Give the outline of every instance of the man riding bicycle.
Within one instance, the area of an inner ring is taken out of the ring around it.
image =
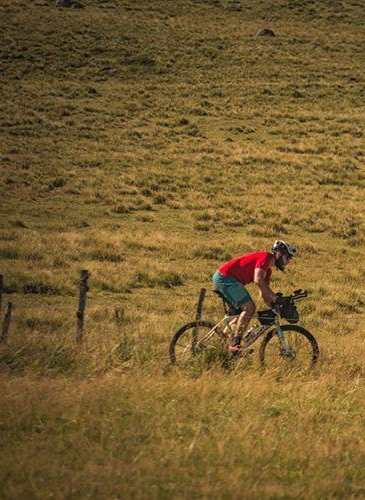
[[[221,293],[228,304],[238,310],[237,314],[240,313],[237,323],[236,335],[231,340],[229,349],[232,354],[237,354],[241,349],[241,341],[251,319],[256,310],[256,306],[245,287],[248,284],[254,282],[258,287],[263,300],[271,307],[277,302],[277,296],[271,289],[269,285],[273,266],[282,271],[297,252],[297,250],[288,243],[282,240],[276,240],[273,245],[272,252],[257,252],[240,256],[231,260],[219,267],[213,276],[213,282],[215,289]]]

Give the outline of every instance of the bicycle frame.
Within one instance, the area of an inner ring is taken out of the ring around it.
[[[259,323],[250,328],[242,338],[241,348],[248,353],[253,350],[248,348],[260,337],[267,333],[260,349],[260,359],[262,363],[267,343],[274,337],[277,341],[281,357],[293,360],[296,356],[296,348],[289,345],[290,336],[286,338],[285,332],[295,330],[308,338],[313,350],[313,361],[318,358],[318,346],[311,333],[300,327],[292,327],[280,323],[282,317],[291,324],[299,322],[299,316],[294,302],[307,296],[307,292],[300,289],[294,291],[292,295],[285,296],[281,293],[277,293],[277,301],[268,310],[258,311],[257,317]],[[228,342],[235,334],[235,325],[241,313],[239,309],[229,306],[221,293],[216,293],[223,299],[224,315],[222,319],[215,324],[211,322],[197,320],[186,324],[175,333],[170,345],[170,356],[172,363],[176,363],[175,348],[182,334],[192,328],[192,337],[183,336],[183,345],[179,346],[179,356],[190,353],[194,355],[202,350],[215,334],[223,346],[225,343],[228,351]],[[199,339],[198,327],[204,327],[206,333]]]
[[[263,335],[266,331],[274,326],[277,332],[279,340],[284,352],[288,353],[291,351],[289,346],[286,340],[283,332],[280,326],[280,321],[278,316],[275,311],[276,316],[273,324],[255,326],[250,329],[246,336],[243,337],[243,348],[245,349],[252,345],[259,337]],[[225,315],[213,328],[196,343],[194,347],[199,347],[199,344],[205,343],[207,341],[219,330],[223,331],[226,327],[230,327],[230,324],[233,319],[237,319],[240,315]]]

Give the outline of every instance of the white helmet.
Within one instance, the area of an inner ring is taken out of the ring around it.
[[[272,251],[275,253],[276,252],[280,251],[285,254],[291,257],[295,256],[297,253],[297,249],[286,242],[282,240],[276,240],[273,245]]]
[[[287,257],[291,258],[297,254],[297,248],[293,247],[288,243],[282,240],[276,240],[273,245],[272,250],[274,254],[280,251],[284,255],[289,256]],[[278,258],[275,257],[275,264],[278,269],[282,271],[284,271],[284,265],[283,258],[282,256]]]

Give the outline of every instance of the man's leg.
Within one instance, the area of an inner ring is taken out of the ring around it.
[[[233,338],[231,342],[229,350],[234,354],[241,350],[241,340],[247,329],[250,321],[256,310],[255,304],[251,299],[241,306],[242,312],[239,317],[237,323],[237,329],[236,334]]]
[[[239,336],[242,338],[248,327],[250,321],[256,310],[256,306],[254,302],[250,300],[242,306],[241,305],[242,311],[238,319],[237,326],[237,336]]]
[[[256,309],[256,307],[250,295],[242,283],[239,282],[233,278],[224,276],[218,270],[213,276],[213,283],[215,287],[224,297],[227,303],[237,309],[242,311],[237,321],[235,318],[230,325],[237,324],[237,329],[235,335],[231,340],[229,349],[233,353],[241,349],[241,340]]]

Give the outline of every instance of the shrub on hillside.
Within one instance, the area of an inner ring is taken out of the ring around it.
[[[172,272],[165,272],[160,273],[156,275],[152,275],[144,272],[140,272],[136,274],[132,280],[128,283],[127,287],[130,288],[152,288],[160,286],[166,288],[171,288],[184,285],[184,279],[180,274]]]
[[[216,246],[218,247],[207,247],[199,248],[194,251],[194,257],[213,260],[222,261],[227,261],[231,259],[232,258],[231,254],[224,249],[225,248],[220,247]]]

